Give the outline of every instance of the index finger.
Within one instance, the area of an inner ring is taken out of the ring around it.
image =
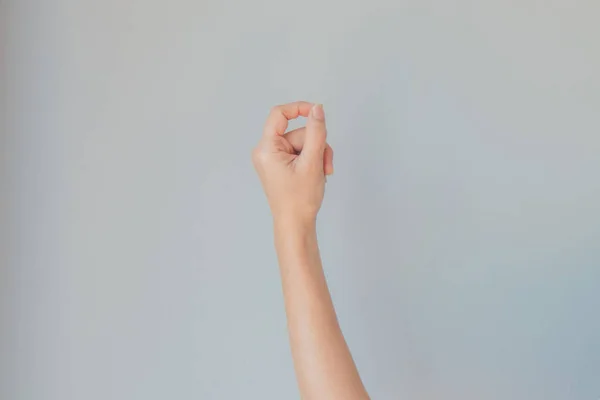
[[[280,136],[284,134],[288,126],[288,120],[295,119],[300,116],[307,117],[309,114],[313,104],[305,101],[294,102],[273,107],[266,121],[264,129],[264,136]]]

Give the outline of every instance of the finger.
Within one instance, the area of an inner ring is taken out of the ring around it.
[[[302,151],[301,157],[314,161],[319,160],[323,160],[324,153],[326,146],[326,138],[327,134],[324,113],[322,105],[318,104],[311,108],[307,121],[306,128],[304,147]]]
[[[301,153],[303,149],[305,140],[306,131],[306,127],[301,127],[285,133],[284,137],[290,144],[293,148],[296,153]],[[333,150],[330,145],[326,143],[326,146],[324,151],[323,162],[324,172],[327,176],[333,174],[334,169],[333,166]]]
[[[306,131],[306,127],[301,127],[285,133],[284,137],[291,145],[296,153],[300,153],[304,146],[305,137]]]
[[[302,126],[304,127],[294,129],[294,130],[285,133],[284,138],[291,144],[294,149],[295,153],[300,153],[304,147],[304,141],[306,137],[306,127]],[[325,142],[325,157],[327,157],[328,150],[331,154],[329,154],[330,159],[333,160],[333,150],[329,144]]]
[[[288,125],[288,120],[297,118],[301,116],[307,117],[312,107],[312,103],[301,101],[298,102],[290,103],[273,107],[266,121],[264,129],[264,136],[280,136],[284,134]]]
[[[333,162],[333,150],[330,145],[327,144],[324,153],[323,164],[324,162],[324,171],[325,175],[332,175],[334,171]]]

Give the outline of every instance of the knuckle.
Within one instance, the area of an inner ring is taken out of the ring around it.
[[[261,164],[267,161],[268,155],[262,148],[258,147],[252,151],[252,161],[256,164]]]
[[[257,146],[257,148],[254,148],[251,153],[252,160],[255,164],[259,162],[260,158],[260,150]]]

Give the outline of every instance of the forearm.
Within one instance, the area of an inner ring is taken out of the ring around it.
[[[324,275],[318,248],[315,224],[286,220],[275,220],[275,240],[280,267],[292,354],[301,394],[303,399],[369,399],[367,395],[339,326]]]

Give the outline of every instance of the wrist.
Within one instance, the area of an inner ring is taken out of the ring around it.
[[[276,231],[290,233],[292,232],[297,233],[307,233],[316,232],[316,218],[305,217],[301,216],[286,214],[281,214],[277,215],[274,215],[273,218],[274,227]]]
[[[274,226],[275,244],[280,266],[283,272],[293,268],[304,268],[316,265],[320,265],[315,218],[299,218],[296,216],[274,216]]]

